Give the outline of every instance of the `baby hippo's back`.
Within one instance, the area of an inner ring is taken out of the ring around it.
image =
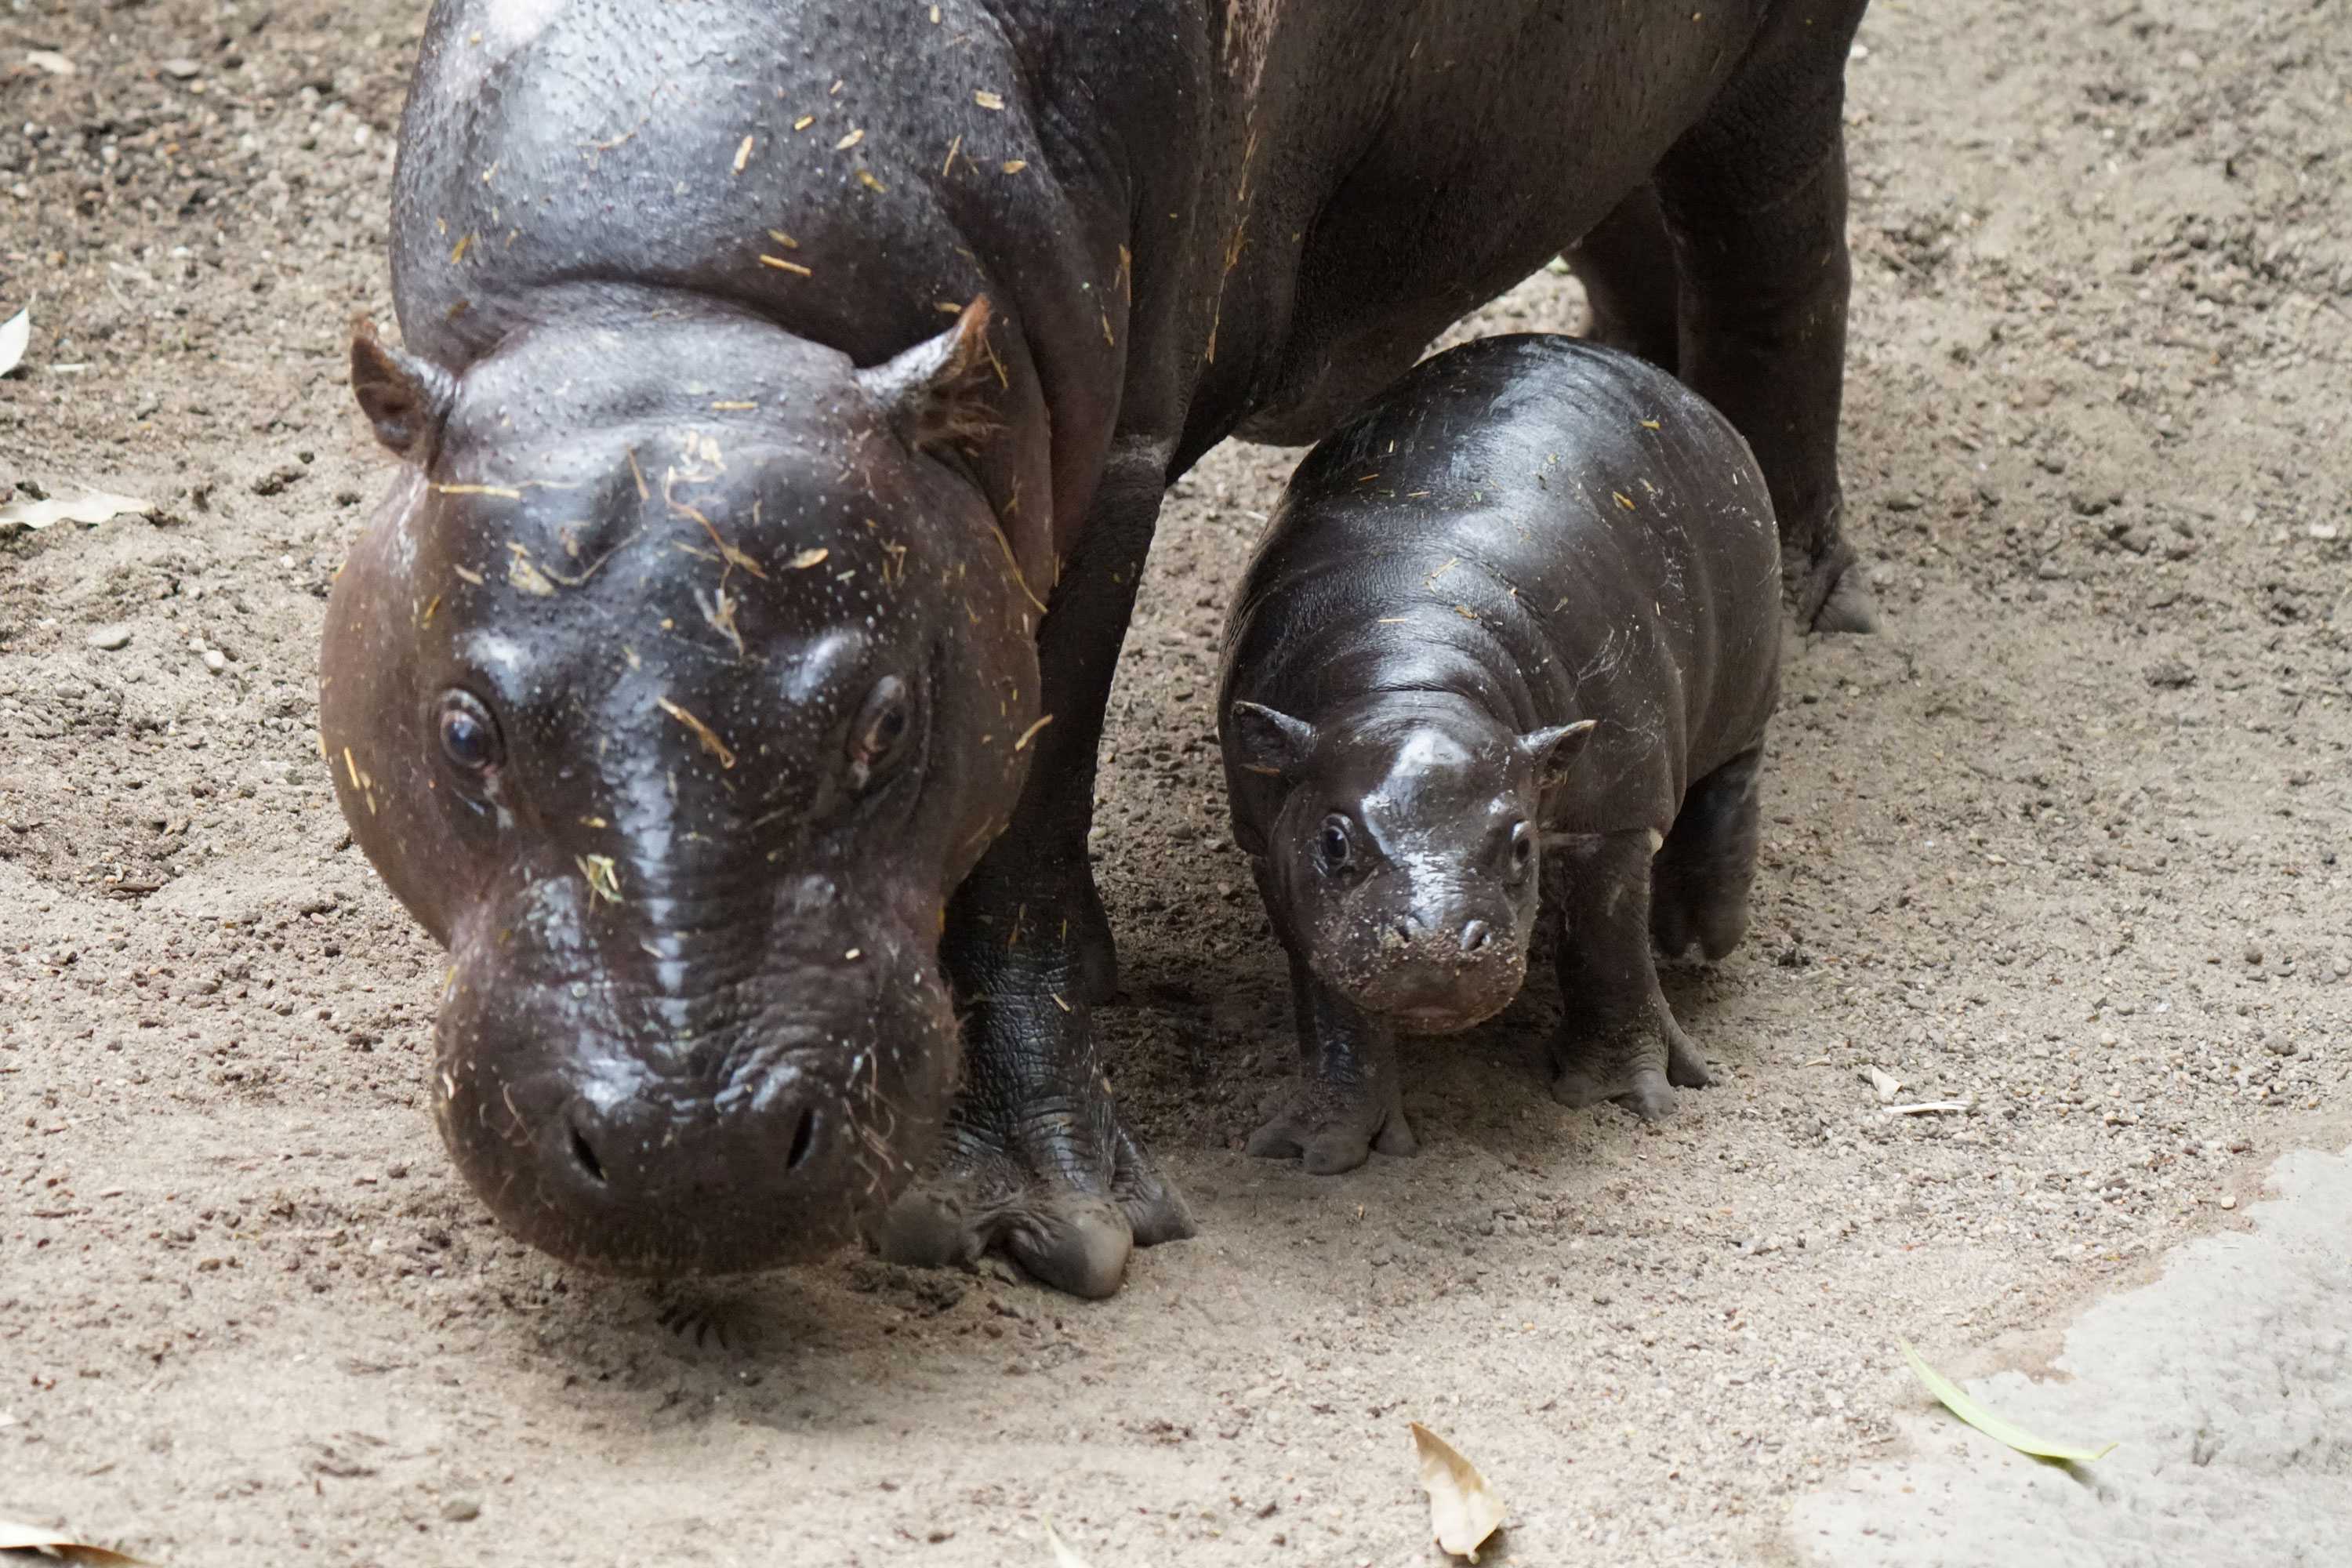
[[[1763,479],[1744,441],[1721,415],[1668,374],[1634,357],[1560,335],[1483,339],[1430,358],[1314,450],[1296,473],[1247,575],[1228,629],[1223,711],[1238,699],[1296,713],[1362,693],[1444,691],[1471,699],[1517,731],[1592,718],[1599,724],[1569,784],[1546,800],[1547,827],[1584,833],[1672,825],[1687,784],[1758,744],[1771,713],[1777,687],[1780,577],[1775,522]]]

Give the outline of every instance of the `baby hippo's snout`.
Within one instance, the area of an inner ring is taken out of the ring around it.
[[[1526,942],[1512,910],[1506,908],[1480,910],[1475,900],[1461,900],[1400,911],[1380,928],[1369,961],[1360,967],[1356,984],[1344,987],[1365,1011],[1391,1018],[1400,1026],[1417,1033],[1442,1034],[1470,1028],[1500,1012],[1517,994],[1526,975]]]

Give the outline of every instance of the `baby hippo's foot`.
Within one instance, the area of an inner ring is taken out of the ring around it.
[[[1659,1121],[1672,1113],[1675,1101],[1674,1088],[1705,1088],[1713,1082],[1700,1054],[1661,1002],[1646,1018],[1612,1029],[1597,1029],[1572,1020],[1564,1022],[1552,1045],[1550,1092],[1561,1104],[1581,1109],[1612,1099],[1646,1121]]]
[[[1391,1073],[1386,1081],[1336,1082],[1307,1077],[1289,1093],[1281,1110],[1253,1134],[1246,1147],[1249,1155],[1269,1158],[1300,1158],[1304,1170],[1312,1174],[1339,1174],[1362,1166],[1374,1150],[1387,1155],[1408,1156],[1417,1152],[1417,1143],[1402,1109],[1400,1088]]]

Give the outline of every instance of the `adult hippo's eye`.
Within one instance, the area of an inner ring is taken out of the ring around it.
[[[1335,877],[1346,874],[1353,866],[1355,858],[1354,832],[1349,819],[1342,814],[1333,813],[1323,820],[1317,837],[1316,856],[1318,867],[1326,875]]]
[[[463,689],[454,689],[444,695],[438,713],[438,734],[444,756],[461,775],[478,779],[495,770],[503,759],[503,742],[495,719],[481,700]]]
[[[903,755],[913,729],[911,697],[904,681],[895,676],[885,676],[876,684],[861,706],[850,730],[849,778],[853,788],[861,790],[886,773]]]
[[[1515,824],[1511,833],[1508,855],[1510,880],[1515,883],[1524,880],[1533,866],[1537,846],[1536,835],[1528,823],[1523,820]]]

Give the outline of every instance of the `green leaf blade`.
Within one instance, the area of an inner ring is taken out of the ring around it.
[[[1986,1409],[1955,1384],[1929,1366],[1907,1341],[1897,1340],[1916,1378],[1947,1408],[1964,1422],[2011,1448],[2030,1457],[2069,1463],[2091,1463],[2104,1457],[2118,1445],[2112,1441],[2095,1447],[2054,1443],[2036,1436]]]

